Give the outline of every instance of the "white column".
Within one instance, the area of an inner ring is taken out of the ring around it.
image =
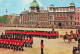
[[[70,12],[70,8],[69,6],[69,10]]]
[[[73,6],[73,10],[74,12],[74,8]]]

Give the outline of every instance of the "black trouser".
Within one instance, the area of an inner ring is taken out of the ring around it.
[[[28,43],[26,43],[26,47],[28,47]]]
[[[23,46],[21,46],[21,50],[23,51]]]
[[[32,43],[30,43],[30,47],[32,48]]]
[[[16,51],[17,51],[19,46],[16,46]]]
[[[13,45],[14,49],[15,52],[16,49],[16,45]]]
[[[43,48],[41,48],[41,54],[43,54]]]
[[[0,42],[0,49],[2,45]]]
[[[8,44],[8,49],[10,49],[10,44]]]

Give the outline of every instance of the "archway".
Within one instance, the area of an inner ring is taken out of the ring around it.
[[[61,26],[61,23],[59,23],[58,26]]]

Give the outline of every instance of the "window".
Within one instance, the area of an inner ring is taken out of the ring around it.
[[[79,22],[77,22],[77,25],[79,25]]]
[[[76,16],[75,19],[76,21]]]
[[[76,21],[75,24],[76,26]]]
[[[72,21],[71,24],[72,26]]]
[[[79,21],[79,16],[78,19]]]
[[[78,14],[79,16],[79,13]]]
[[[68,25],[68,22],[66,22],[66,25]]]

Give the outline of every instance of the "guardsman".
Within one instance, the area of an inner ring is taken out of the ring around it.
[[[6,38],[6,49],[8,46],[8,40]]]
[[[71,39],[73,39],[73,33],[72,29],[70,33]]]
[[[14,52],[16,49],[16,40],[14,40],[14,45],[13,43],[14,47]]]
[[[22,49],[19,49],[23,51],[23,43],[24,42],[20,41],[20,48]]]
[[[25,38],[22,38],[23,44],[24,47],[26,45]]]
[[[1,39],[3,39],[3,34],[2,32]]]
[[[19,50],[19,41],[17,41],[17,46],[16,50]]]
[[[9,36],[8,43],[8,49],[10,49],[10,38]]]
[[[54,26],[52,29],[52,32],[54,32]]]
[[[26,47],[28,47],[28,42],[29,44],[28,37],[27,35],[26,42]]]
[[[1,47],[3,47],[3,39],[1,39]]]
[[[33,48],[32,47],[32,40],[30,35],[29,42],[29,47]]]
[[[44,47],[43,40],[41,40],[41,54],[43,54],[43,49]]]
[[[4,48],[6,48],[6,39],[4,39]]]
[[[33,36],[31,36],[32,42],[33,45]]]
[[[12,40],[10,40],[10,50],[12,46]]]

